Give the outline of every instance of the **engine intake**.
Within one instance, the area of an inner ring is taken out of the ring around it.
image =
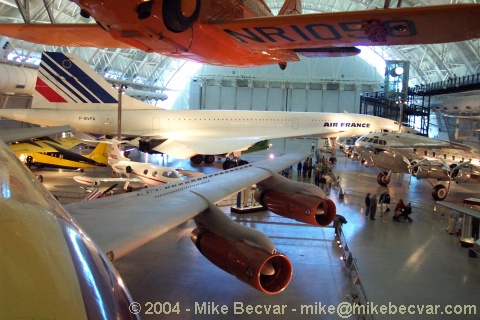
[[[269,238],[259,231],[234,222],[213,204],[209,203],[209,208],[194,218],[197,228],[192,231],[191,239],[202,254],[211,262],[223,270],[235,276],[240,280],[264,293],[275,294],[284,290],[290,282],[292,275],[292,266],[290,260],[284,255],[278,252]]]
[[[223,237],[208,230],[204,230],[197,228],[192,231],[192,240],[203,255],[214,264],[223,270],[235,276],[240,280],[253,287],[265,293],[271,294],[275,294],[284,290],[290,281],[292,274],[292,265],[288,258],[283,254],[277,253],[272,254],[261,248],[252,247],[245,241],[237,241]]]
[[[453,168],[452,173],[452,178],[458,183],[464,183],[468,182],[473,179],[476,175],[474,173],[474,167],[469,164],[464,164],[459,168],[457,167]]]
[[[330,224],[336,216],[336,208],[335,204],[332,200],[328,199],[322,190],[314,185],[293,181],[276,174],[271,177],[257,184],[258,188],[254,194],[255,198],[258,202],[269,210],[279,215],[316,226],[325,226]]]

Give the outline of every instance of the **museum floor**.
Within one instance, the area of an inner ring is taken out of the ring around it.
[[[194,225],[192,221],[182,225],[114,263],[135,300],[141,307],[140,316],[144,319],[330,319],[347,318],[353,300],[357,299],[366,306],[365,319],[396,319],[406,317],[410,319],[477,319],[480,312],[480,259],[468,257],[468,250],[460,245],[459,238],[445,232],[449,212],[431,200],[431,186],[424,180],[409,179],[406,175],[393,174],[389,188],[393,207],[400,198],[413,206],[412,223],[400,223],[392,221],[391,216],[384,223],[378,212],[375,222],[364,217],[363,198],[367,192],[380,194],[383,189],[376,184],[377,170],[361,167],[357,162],[345,161],[343,153],[337,152],[338,161],[333,172],[341,178],[340,185],[347,192],[343,201],[339,200],[339,190],[332,190],[329,196],[337,205],[337,214],[343,215],[349,223],[342,226],[346,242],[358,269],[354,273],[340,258],[344,253],[339,247],[332,228],[320,228],[307,226],[289,220],[276,218],[273,214],[265,212],[244,215],[230,214],[233,219],[262,231],[272,239],[278,249],[290,258],[294,268],[292,282],[281,294],[265,295],[251,288],[214,266],[200,254],[190,240],[190,233]],[[44,171],[45,184],[65,202],[74,200],[61,197],[68,191],[81,189],[56,179],[53,171]],[[453,185],[447,201],[460,203],[466,197],[478,197],[478,185]],[[220,205],[229,216],[232,199],[228,199]],[[171,161],[169,165],[186,167],[190,164],[185,161]],[[218,160],[214,167],[196,167],[205,171],[214,170],[221,165]],[[307,140],[300,146],[307,152],[311,142]],[[286,141],[281,150],[290,150],[292,142]],[[102,168],[87,173],[102,174]],[[66,173],[62,177],[69,177],[79,173]],[[362,319],[362,316],[351,315],[351,319]],[[294,172],[292,179],[299,179]]]

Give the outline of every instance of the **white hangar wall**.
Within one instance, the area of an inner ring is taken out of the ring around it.
[[[189,109],[224,110],[253,110],[276,111],[321,112],[359,112],[359,96],[361,92],[379,90],[383,82],[383,76],[379,74],[375,67],[356,55],[355,57],[328,58],[303,58],[300,62],[289,63],[286,70],[282,70],[276,65],[253,68],[236,68],[211,66],[205,65],[193,76],[190,84]]]

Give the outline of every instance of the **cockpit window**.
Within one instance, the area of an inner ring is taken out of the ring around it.
[[[375,144],[378,144],[379,142],[379,138],[378,140],[377,138],[373,140],[374,145]]]

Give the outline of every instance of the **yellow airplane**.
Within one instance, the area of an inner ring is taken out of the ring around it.
[[[380,9],[329,13],[301,14],[301,0],[286,0],[276,17],[263,0],[244,1],[240,0],[123,0],[119,6],[117,1],[73,0],[80,8],[79,12],[82,17],[95,19],[96,24],[0,24],[0,35],[46,45],[110,48],[136,48],[148,52],[155,52],[176,58],[181,58],[214,65],[249,67],[278,63],[283,70],[288,62],[300,60],[300,56],[318,57],[355,55],[361,51],[356,46],[381,46],[443,43],[469,40],[480,37],[478,18],[480,11],[480,4],[461,4]]]
[[[32,165],[38,168],[48,167],[70,169],[78,169],[82,170],[86,168],[92,168],[108,165],[108,151],[106,145],[101,143],[89,154],[83,155],[76,152],[69,150],[82,142],[82,140],[73,138],[63,138],[58,140],[48,139],[29,141],[11,144],[10,148],[20,160],[30,168]]]

